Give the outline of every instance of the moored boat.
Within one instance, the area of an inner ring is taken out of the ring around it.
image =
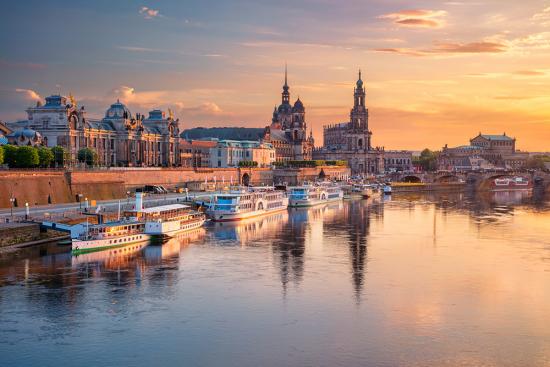
[[[492,181],[491,186],[491,191],[505,191],[520,190],[527,191],[533,189],[533,185],[532,181],[528,178],[520,176],[513,177],[508,177],[496,178]]]
[[[289,207],[303,207],[312,206],[338,200],[342,200],[344,196],[343,190],[339,186],[328,183],[324,183],[317,185],[305,184],[301,186],[291,187],[289,191]]]
[[[144,233],[145,223],[137,221],[133,219],[124,219],[124,220],[108,223],[88,226],[87,230],[76,238],[72,238],[72,254],[78,254],[125,246],[136,243],[146,242],[150,240],[150,236]]]
[[[268,214],[287,209],[289,200],[284,191],[276,190],[272,187],[250,187],[230,191],[226,193],[215,194],[212,199],[207,211],[207,215],[214,221],[235,221],[244,219]]]
[[[383,186],[383,191],[384,195],[391,195],[392,193],[392,189],[391,182],[386,182]]]

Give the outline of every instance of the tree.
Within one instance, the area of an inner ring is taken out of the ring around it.
[[[22,146],[17,149],[16,159],[16,163],[17,167],[24,168],[30,168],[35,167],[39,165],[39,158],[38,151],[34,147],[28,146]]]
[[[42,167],[50,167],[50,166],[54,159],[54,155],[51,149],[50,149],[46,147],[40,147],[39,149],[38,147],[39,165]]]
[[[16,146],[10,145],[6,145],[3,147],[4,155],[4,161],[10,168],[14,168],[17,167],[17,153],[18,149]]]
[[[437,168],[437,162],[438,152],[434,152],[426,148],[421,153],[419,157],[415,157],[413,160],[414,164],[419,166],[425,171],[435,171]]]
[[[4,150],[2,146],[0,146],[0,164],[1,166],[4,162]]]
[[[63,167],[65,164],[67,153],[65,149],[61,146],[56,146],[50,149],[53,155],[53,162],[58,166]]]
[[[532,156],[534,157],[529,157],[525,163],[525,168],[527,169],[542,170],[546,170],[545,159],[543,156]]]
[[[83,148],[78,151],[77,157],[80,162],[83,162],[90,166],[92,166],[96,165],[98,161],[98,156],[94,149],[88,148]]]

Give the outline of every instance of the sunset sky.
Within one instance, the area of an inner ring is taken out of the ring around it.
[[[373,144],[391,149],[419,149],[464,144],[479,132],[502,133],[517,137],[519,149],[550,152],[550,1],[535,0],[409,1],[384,0],[226,1],[12,1],[3,3],[0,30],[0,120],[8,121],[25,118],[24,109],[52,93],[71,94],[88,110],[89,117],[100,117],[117,97],[128,104],[132,112],[145,112],[153,108],[172,108],[185,127],[206,126],[239,126],[264,127],[270,122],[274,104],[279,104],[285,61],[288,65],[291,97],[293,101],[299,96],[306,106],[306,120],[321,145],[323,124],[347,121],[357,72],[361,68],[366,87]]]

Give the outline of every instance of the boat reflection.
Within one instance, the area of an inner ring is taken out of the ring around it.
[[[237,244],[243,246],[247,245],[251,242],[278,233],[289,220],[289,214],[286,210],[269,215],[232,222],[216,222],[211,224],[212,234],[215,239],[226,245]]]
[[[181,233],[167,242],[161,245],[149,245],[144,250],[144,255],[148,265],[159,264],[166,259],[179,257],[180,252],[182,248],[198,242],[204,239],[206,233],[205,228],[201,227],[193,230]]]

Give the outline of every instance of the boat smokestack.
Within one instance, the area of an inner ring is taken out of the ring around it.
[[[135,195],[136,200],[135,201],[135,210],[138,211],[142,211],[143,209],[143,198],[145,194],[142,192],[136,192]]]

